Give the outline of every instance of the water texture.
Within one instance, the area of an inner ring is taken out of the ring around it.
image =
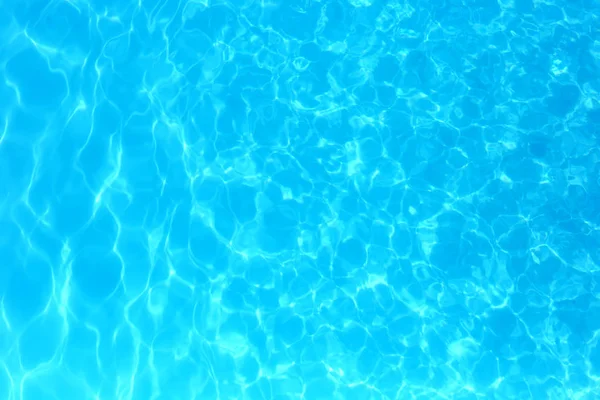
[[[316,399],[599,399],[600,390],[600,4],[594,0],[325,0],[190,0],[0,0],[0,400]]]

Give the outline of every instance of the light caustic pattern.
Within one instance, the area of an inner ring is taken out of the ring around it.
[[[0,4],[0,394],[1,400],[91,399],[597,399],[600,374],[600,9],[597,1],[481,0],[182,1],[162,0],[4,0]]]

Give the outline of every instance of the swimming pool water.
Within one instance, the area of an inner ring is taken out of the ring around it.
[[[288,399],[598,399],[600,395],[600,4],[594,0],[259,0],[3,0],[0,6],[0,400]]]

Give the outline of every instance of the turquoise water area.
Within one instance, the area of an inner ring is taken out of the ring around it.
[[[0,8],[0,400],[261,400],[600,399],[600,3],[595,0],[221,0],[2,0]]]

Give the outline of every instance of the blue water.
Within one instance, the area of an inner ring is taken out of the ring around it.
[[[2,0],[0,8],[0,400],[357,399],[600,399],[600,3],[595,0],[311,0],[43,0]]]

